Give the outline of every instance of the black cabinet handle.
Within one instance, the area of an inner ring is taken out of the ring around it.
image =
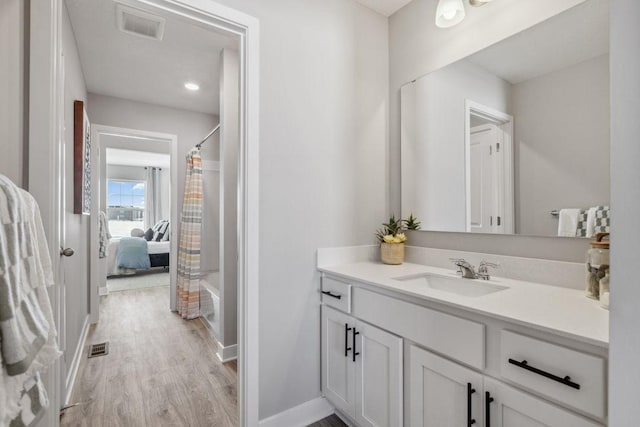
[[[472,394],[476,392],[477,391],[473,388],[471,383],[467,383],[467,426],[470,427],[477,422],[476,421],[476,420],[472,418]]]
[[[572,381],[571,380],[570,376],[561,377],[542,370],[529,365],[526,359],[520,362],[510,358],[508,360],[509,363],[531,372],[532,372],[560,383],[572,388],[579,390],[581,385]]]
[[[493,396],[492,398],[489,391],[485,392],[485,427],[491,427],[491,403],[495,401],[494,400]]]
[[[352,345],[353,349],[352,356],[353,356],[352,361],[355,362],[356,360],[356,356],[359,355],[360,355],[360,353],[356,351],[356,336],[361,333],[359,332],[357,332],[355,326],[353,329],[352,341]]]
[[[352,350],[351,349],[351,347],[348,347],[348,331],[349,331],[353,328],[348,327],[348,325],[349,324],[345,323],[345,357],[348,357],[348,351]]]
[[[333,294],[332,292],[328,291],[321,291],[321,293],[337,299],[341,299],[341,295],[337,294]]]

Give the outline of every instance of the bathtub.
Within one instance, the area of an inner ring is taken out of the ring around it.
[[[217,271],[202,272],[199,283],[200,285],[200,307],[201,317],[205,324],[212,332],[217,340],[220,335],[220,308],[219,285],[219,272]]]

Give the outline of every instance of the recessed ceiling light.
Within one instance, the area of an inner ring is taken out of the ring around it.
[[[199,85],[195,83],[191,82],[188,82],[184,84],[184,86],[185,88],[191,91],[196,91],[200,89]]]

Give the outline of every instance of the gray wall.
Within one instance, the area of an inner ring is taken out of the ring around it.
[[[437,0],[414,0],[389,18],[390,97],[389,128],[389,165],[388,198],[390,211],[399,213],[400,206],[400,87],[407,82],[461,59],[503,39],[519,32],[584,1],[580,0],[540,0],[496,1],[479,8],[467,8],[467,18],[457,26],[444,30],[433,25]],[[587,242],[566,239],[532,238],[517,236],[480,236],[467,234],[422,232],[423,235],[410,243],[434,247],[494,253],[499,253],[505,247],[517,248],[521,256],[534,256],[544,254],[560,254],[565,260],[581,262],[584,258],[584,251],[588,246]]]
[[[238,262],[237,231],[238,223],[237,219],[238,187],[238,164],[240,151],[239,138],[239,90],[240,66],[238,52],[225,48],[220,54],[220,120],[222,126],[220,130],[220,148],[221,168],[220,175],[221,203],[222,209],[220,213],[220,260],[221,286],[220,290],[221,302],[221,342],[224,347],[237,344],[237,276]]]
[[[21,0],[1,0],[0,5],[0,50],[1,54],[0,59],[0,153],[0,173],[6,176],[19,186],[27,185],[23,180],[23,160],[25,156],[23,152],[24,112],[24,70],[23,66],[24,54],[24,25],[25,3]]]
[[[260,393],[260,418],[264,418],[320,396],[319,276],[315,268],[316,248],[373,242],[372,232],[385,215],[387,201],[385,196],[387,159],[388,41],[388,20],[351,0],[221,0],[225,4],[260,19]]]
[[[517,234],[550,236],[556,234],[559,220],[548,214],[553,209],[589,207],[609,204],[610,196],[609,162],[610,154],[609,55],[602,56],[514,85],[512,93],[512,113],[515,119],[516,189],[516,230]]]
[[[218,117],[213,115],[176,109],[90,93],[88,104],[88,112],[92,123],[96,124],[172,134],[177,135],[178,145],[177,161],[178,165],[178,177],[177,192],[178,214],[181,215],[184,190],[184,183],[186,167],[185,157],[189,150],[202,140],[218,122]],[[218,142],[218,134],[203,145],[202,153],[203,159],[217,159],[217,154],[214,148]],[[202,269],[210,269],[203,254],[204,263]],[[203,240],[207,239],[207,235],[203,235]],[[178,225],[178,218],[173,221]]]
[[[637,366],[640,349],[639,333],[640,329],[640,287],[638,283],[638,257],[640,253],[640,229],[637,224],[640,207],[640,169],[637,164],[640,159],[640,78],[640,25],[640,3],[636,0],[611,0],[611,104],[612,122],[611,133],[612,141],[611,164],[611,204],[617,215],[613,218],[611,260],[612,293],[611,297],[609,385],[609,426],[614,427],[624,427],[638,424],[640,417],[640,405],[638,405],[637,390],[640,383],[640,370]]]
[[[90,217],[83,215],[73,214],[74,202],[74,169],[73,165],[74,153],[74,100],[80,100],[86,103],[87,97],[86,87],[82,72],[76,44],[66,7],[64,5],[62,27],[62,48],[65,64],[64,122],[65,153],[66,164],[65,168],[66,198],[65,202],[66,224],[65,246],[73,248],[75,252],[74,256],[65,259],[64,264],[66,313],[65,350],[63,358],[63,380],[66,375],[80,339],[83,326],[89,310],[88,302],[89,278],[89,225]]]

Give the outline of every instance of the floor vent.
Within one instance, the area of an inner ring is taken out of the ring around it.
[[[105,343],[92,344],[90,348],[88,358],[90,358],[107,355],[108,353],[108,342],[103,342]]]

